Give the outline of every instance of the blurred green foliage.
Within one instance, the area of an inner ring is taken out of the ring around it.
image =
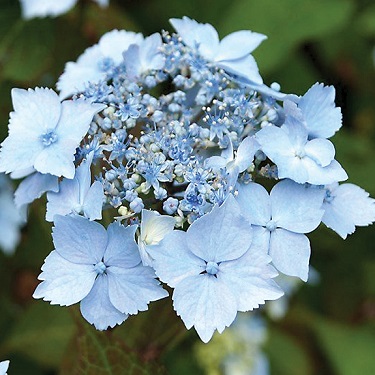
[[[100,9],[94,2],[81,0],[71,12],[58,18],[21,20],[18,1],[0,0],[0,137],[6,137],[8,116],[11,110],[10,89],[14,87],[54,86],[67,61],[73,61],[89,46],[96,42],[102,34],[114,28],[142,31],[146,34],[165,28],[171,30],[167,19],[185,15],[214,25],[222,36],[237,29],[249,29],[267,34],[268,38],[254,54],[266,83],[279,82],[284,92],[303,93],[316,81],[335,85],[337,92],[337,104],[343,108],[344,127],[334,138],[338,159],[348,172],[351,182],[359,184],[375,196],[375,70],[373,58],[375,43],[375,3],[369,0],[205,0],[170,1],[166,0],[111,1],[108,9]],[[36,278],[43,260],[53,247],[50,234],[51,226],[44,221],[44,203],[43,199],[31,208],[28,225],[23,229],[22,242],[14,257],[7,257],[0,252],[0,359],[11,359],[10,374],[163,374],[195,374],[204,373],[193,353],[196,337],[194,332],[187,332],[173,311],[170,299],[151,304],[150,311],[128,319],[123,325],[110,332],[98,333],[78,316],[77,309],[54,307],[41,301],[33,301],[31,295],[37,283]],[[310,235],[313,251],[311,263],[320,274],[320,283],[315,286],[304,285],[292,299],[290,312],[279,322],[269,322],[270,330],[266,348],[273,375],[375,375],[375,260],[374,256],[375,228],[361,228],[345,242],[324,227]]]

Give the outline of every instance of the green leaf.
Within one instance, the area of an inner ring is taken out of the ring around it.
[[[51,61],[53,56],[54,40],[54,22],[50,19],[39,19],[28,21],[24,21],[20,19],[11,26],[8,31],[0,40],[0,63],[2,67],[1,77],[4,79],[10,79],[19,82],[29,82],[34,80],[44,71]]]
[[[51,367],[57,367],[60,363],[67,346],[74,333],[74,323],[67,309],[60,307],[52,306],[47,303],[42,301],[34,303],[24,312],[19,321],[15,324],[3,346],[3,351],[20,353],[32,359],[41,364]]]
[[[371,375],[375,374],[375,359],[374,355],[375,341],[375,332],[366,327],[353,328],[321,319],[323,320],[317,320],[314,326],[317,338],[321,345],[328,359],[339,375]]]
[[[228,8],[219,29],[225,34],[241,29],[248,29],[265,34],[269,38],[254,52],[261,72],[269,72],[275,69],[282,61],[286,61],[295,47],[304,42],[322,37],[343,27],[349,20],[354,9],[352,0],[286,0],[282,1],[266,0],[239,0]]]
[[[279,375],[308,375],[312,374],[312,367],[307,354],[300,343],[295,340],[295,339],[280,331],[272,328],[265,348],[269,359],[272,373]]]
[[[145,362],[140,359],[137,354],[128,348],[122,340],[118,339],[109,332],[103,332],[97,331],[94,327],[83,321],[81,316],[77,316],[77,321],[79,325],[79,331],[75,340],[75,345],[72,351],[68,353],[63,364],[61,375],[137,375],[151,375],[163,374],[162,368],[158,365],[152,362]]]

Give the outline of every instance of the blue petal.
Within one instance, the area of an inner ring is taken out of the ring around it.
[[[332,143],[325,139],[320,138],[316,138],[306,143],[305,149],[306,155],[316,162],[319,166],[326,167],[331,163],[334,158],[335,154],[335,149]]]
[[[188,46],[192,48],[199,46],[199,51],[203,57],[209,60],[213,60],[218,51],[219,45],[219,38],[217,32],[213,26],[209,24],[201,24],[185,16],[183,19],[170,19],[170,22],[177,32],[181,37],[184,43]]]
[[[215,56],[215,61],[226,60],[232,60],[243,57],[251,53],[255,49],[259,46],[259,44],[267,38],[265,35],[247,30],[241,30],[232,33],[223,38],[220,43],[218,53],[216,57]]]
[[[261,185],[254,183],[247,184],[238,184],[238,194],[236,197],[237,202],[238,202],[241,209],[241,212],[247,219],[251,224],[265,226],[271,218],[271,204],[269,195],[265,188]]]
[[[342,125],[342,116],[340,107],[335,107],[335,88],[332,86],[326,86],[316,83],[311,87],[301,99],[298,104],[302,111],[305,119],[310,138],[328,138],[334,135],[336,131],[338,131]]]
[[[65,66],[64,73],[60,76],[56,86],[60,93],[60,98],[64,99],[76,93],[84,91],[88,82],[97,83],[106,77],[106,73],[99,69],[98,62],[104,57],[98,45],[94,45],[94,46],[87,48],[82,55],[78,58],[77,62],[68,62]]]
[[[41,197],[42,194],[48,191],[56,192],[59,190],[58,177],[48,174],[41,174],[37,172],[24,179],[20,184],[15,192],[15,198],[14,200],[17,207],[20,207],[28,204]]]
[[[130,268],[138,265],[141,261],[138,250],[138,247],[135,241],[135,232],[138,226],[134,225],[125,227],[115,221],[109,225],[107,230],[108,236],[108,242],[104,256],[104,261],[107,266],[113,266],[126,268]]]
[[[58,304],[62,306],[68,306],[76,303],[82,300],[90,291],[97,275],[92,264],[81,264],[73,263],[63,257],[56,251],[52,251],[45,260],[45,262],[42,267],[42,272],[37,279],[44,280],[37,287],[33,295],[34,298],[42,298],[46,301],[50,301],[53,304]]]
[[[270,194],[272,205],[272,219],[276,222],[278,226],[293,232],[300,233],[308,233],[317,228],[321,221],[324,211],[322,207],[325,191],[322,189],[316,189],[307,187],[289,180],[285,180],[276,184],[273,188]]]
[[[261,146],[262,150],[270,159],[276,163],[276,160],[283,158],[289,158],[293,157],[293,147],[286,131],[278,127],[272,125],[265,127],[258,132],[257,132],[255,137]]]
[[[108,291],[108,277],[104,274],[97,278],[91,291],[81,302],[80,309],[82,315],[89,323],[94,325],[97,330],[105,330],[110,327],[113,328],[115,325],[120,324],[128,318],[128,315],[120,312],[113,306],[109,298]]]
[[[259,72],[257,64],[253,56],[249,55],[238,59],[228,60],[222,60],[215,62],[217,66],[221,68],[230,73],[243,77],[248,80],[252,83],[259,85],[263,85],[263,80]]]
[[[174,230],[165,236],[161,242],[157,245],[151,246],[148,247],[148,251],[153,259],[153,266],[157,275],[160,279],[162,281],[168,284],[169,286],[174,287],[182,280],[191,275],[198,275],[205,270],[206,262],[192,253],[188,246],[187,241],[189,241],[188,237],[184,231]]]
[[[270,248],[270,254],[274,266],[281,272],[290,276],[296,276],[306,282],[308,278],[310,251],[311,253],[309,239],[303,234],[298,234],[279,228],[271,233]]]
[[[74,101],[65,101],[61,103],[62,109],[61,116],[56,131],[58,137],[69,139],[77,146],[88,131],[90,124],[95,114],[106,108],[106,105],[97,103],[96,105],[84,100],[76,100]]]
[[[260,304],[264,304],[266,300],[275,300],[283,295],[282,291],[272,279],[278,275],[275,269],[269,265],[271,259],[263,248],[256,246],[250,248],[241,258],[220,264],[220,270],[216,277],[221,280],[231,291],[236,298],[238,311],[248,311],[259,307]]]
[[[24,130],[31,131],[38,135],[45,130],[50,128],[54,129],[59,120],[61,113],[61,104],[58,96],[52,89],[46,88],[37,88],[35,90],[29,89],[27,90],[14,88],[11,92],[13,106],[15,111],[11,114],[10,129],[19,132]]]
[[[143,72],[146,72],[150,70],[156,70],[164,68],[164,58],[160,52],[162,45],[162,41],[161,37],[159,33],[154,33],[145,39],[140,45],[140,50],[139,50],[142,67]]]
[[[143,35],[141,33],[137,33],[129,31],[115,29],[104,34],[100,39],[98,43],[101,51],[105,57],[110,57],[114,61],[115,65],[119,64],[123,61],[123,57],[122,53],[132,44],[138,44],[142,43],[143,39]]]
[[[190,276],[180,282],[176,287],[173,294],[174,307],[177,313],[181,318],[188,330],[194,326],[201,340],[206,343],[210,340],[215,330],[220,333],[235,320],[237,312],[237,305],[236,298],[222,281],[211,275],[203,274],[205,275]]]
[[[219,262],[238,258],[244,254],[250,246],[252,238],[252,229],[250,225],[240,213],[240,208],[231,193],[221,207],[215,206],[211,212],[196,220],[187,230],[187,243],[191,251],[197,256],[206,261]]]
[[[84,199],[84,206],[83,204],[84,215],[91,220],[100,220],[102,217],[102,209],[104,196],[104,192],[102,183],[98,181],[95,181],[90,188],[87,193]]]
[[[64,216],[56,215],[54,219],[55,225],[52,236],[55,247],[57,252],[66,259],[73,263],[84,264],[96,264],[102,260],[107,243],[107,234],[105,228],[97,222],[90,221],[87,219],[77,215],[73,216]]]
[[[323,185],[345,180],[349,177],[340,164],[334,159],[329,165],[325,167],[321,167],[312,160],[308,158],[304,158],[303,163],[305,167],[308,172],[309,176],[307,180],[310,184],[319,185]]]
[[[108,279],[109,297],[113,305],[120,311],[129,314],[136,314],[140,311],[146,311],[150,302],[164,298],[168,296],[168,292],[163,289],[155,278],[155,273],[153,269],[139,264],[138,266],[130,268],[125,268],[113,266],[107,268]]]
[[[251,164],[253,162],[255,153],[261,148],[255,137],[251,137],[247,136],[249,137],[244,138],[240,144],[238,148],[235,160],[235,163],[240,173],[246,170]]]
[[[8,369],[10,361],[8,360],[0,362],[0,374],[3,375],[7,375],[6,373]]]
[[[59,139],[57,142],[47,147],[40,151],[34,162],[34,166],[37,171],[44,174],[51,174],[57,176],[62,176],[71,179],[74,177],[75,171],[74,158],[75,151],[79,144],[75,142],[70,139]]]
[[[71,180],[67,179],[63,179],[60,184],[60,188],[58,192],[47,192],[47,205],[46,220],[52,222],[55,215],[67,215],[75,211],[73,210],[80,205],[79,196],[79,182],[75,179]]]

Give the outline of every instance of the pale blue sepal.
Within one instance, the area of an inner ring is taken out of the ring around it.
[[[106,330],[122,323],[128,318],[127,314],[121,312],[114,307],[109,298],[108,291],[108,276],[104,274],[97,277],[95,283],[90,292],[80,303],[80,310],[83,317],[98,330]]]
[[[107,233],[104,227],[98,223],[77,215],[71,216],[66,216],[56,215],[54,219],[54,224],[52,236],[56,251],[63,257],[73,263],[82,264],[96,264],[102,260],[107,243],[108,240]]]
[[[299,277],[302,281],[307,281],[308,277],[310,253],[311,253],[309,239],[303,234],[296,233],[280,228],[271,233],[270,246],[270,251],[269,253],[272,259],[274,266],[281,272],[287,275]]]
[[[174,308],[183,321],[187,329],[194,327],[202,341],[206,343],[211,339],[215,329],[220,333],[234,321],[237,313],[237,305],[235,296],[233,295],[226,284],[217,278],[205,274],[201,275],[190,276],[181,281],[173,293],[173,304]]]
[[[42,298],[46,301],[63,306],[68,306],[76,303],[82,300],[90,291],[95,281],[97,275],[92,264],[84,264],[74,263],[64,258],[56,251],[52,251],[45,260],[45,262],[42,267],[42,272],[38,277],[39,280],[44,280],[37,287],[33,295],[34,299]]]
[[[56,192],[59,190],[58,177],[48,174],[42,174],[37,172],[30,175],[23,180],[20,184],[15,192],[15,196],[14,201],[17,207],[19,208],[32,202],[36,199],[40,198],[45,192],[51,191]]]
[[[108,268],[109,297],[113,305],[120,311],[129,314],[136,314],[140,311],[146,311],[150,302],[164,298],[168,296],[168,292],[162,288],[156,277],[154,270],[150,267],[146,267],[140,264],[139,265],[131,268],[127,268],[112,266]]]

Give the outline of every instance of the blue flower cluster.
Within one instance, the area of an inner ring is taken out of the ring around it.
[[[268,300],[276,300],[284,294],[274,279],[279,272],[307,281],[309,269],[310,244],[306,234],[314,230],[322,222],[344,238],[354,232],[356,226],[366,226],[375,221],[375,200],[356,185],[341,182],[347,179],[347,173],[335,159],[335,148],[329,139],[342,125],[341,109],[335,106],[335,88],[316,83],[301,97],[281,93],[277,84],[265,86],[251,52],[267,37],[251,31],[237,31],[220,40],[213,26],[185,18],[171,20],[175,33],[156,33],[148,37],[133,32],[115,30],[104,35],[97,44],[87,49],[75,62],[68,62],[57,84],[60,95],[48,88],[12,89],[14,111],[10,114],[9,135],[2,144],[0,155],[0,171],[10,173],[13,178],[25,177],[16,191],[16,205],[25,209],[32,201],[47,193],[47,220],[54,223],[53,238],[55,249],[45,260],[34,296],[61,305],[80,304],[83,317],[100,330],[120,324],[130,315],[147,310],[149,302],[168,296],[161,282],[173,289],[173,306],[189,330],[193,325],[201,339],[207,343],[217,329],[220,333],[233,322],[237,313],[255,309]]]

